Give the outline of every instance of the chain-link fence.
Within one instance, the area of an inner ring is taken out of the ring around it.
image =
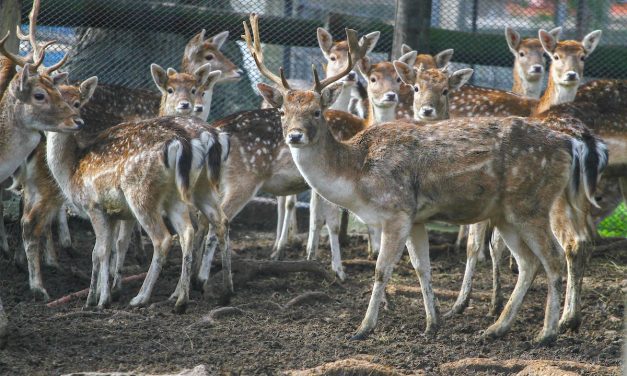
[[[260,100],[251,85],[260,80],[259,74],[240,40],[242,22],[251,11],[261,14],[262,39],[266,42],[266,64],[273,69],[284,66],[289,78],[311,80],[310,63],[323,64],[324,60],[317,45],[316,27],[328,27],[336,38],[342,38],[344,27],[354,27],[364,34],[379,29],[382,33],[373,60],[390,59],[396,0],[173,0],[165,1],[143,0],[43,0],[39,19],[39,40],[59,40],[55,53],[49,54],[47,64],[59,59],[63,52],[71,51],[71,59],[67,66],[74,79],[82,79],[97,74],[103,83],[154,89],[148,66],[154,62],[166,67],[179,68],[185,44],[195,34],[205,27],[208,37],[228,29],[230,36],[222,51],[247,74],[239,82],[217,86],[210,117],[215,119],[236,111],[258,107]],[[511,69],[513,58],[507,47],[503,31],[506,26],[514,27],[523,37],[536,36],[539,28],[549,29],[558,25],[565,27],[561,38],[580,38],[593,29],[603,29],[602,45],[587,63],[587,72],[596,77],[627,77],[627,2],[612,0],[473,0],[432,0],[431,28],[428,46],[412,46],[427,52],[435,53],[446,48],[455,48],[453,60],[459,66],[475,67],[474,84],[507,89],[512,85]],[[23,22],[26,23],[31,4],[25,0],[22,8]],[[22,53],[26,53],[27,44],[22,43]]]

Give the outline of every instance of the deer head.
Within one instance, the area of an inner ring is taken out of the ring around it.
[[[322,132],[328,132],[323,114],[333,103],[342,89],[342,84],[337,82],[352,70],[355,62],[363,58],[367,50],[363,43],[359,44],[356,31],[347,29],[348,58],[346,66],[335,75],[320,80],[316,67],[312,66],[314,84],[311,90],[295,90],[290,87],[281,68],[279,76],[271,72],[265,65],[259,37],[258,16],[254,13],[250,17],[250,27],[252,31],[252,38],[248,25],[244,22],[244,36],[248,49],[252,55],[258,68],[262,74],[276,85],[276,87],[262,83],[258,84],[258,88],[263,97],[274,107],[279,108],[285,141],[292,147],[299,147],[310,144],[315,143]]]
[[[240,80],[244,72],[240,69],[220,51],[221,48],[228,38],[229,32],[225,31],[207,39],[206,34],[206,30],[204,29],[189,40],[185,48],[182,64],[182,71],[188,73],[192,74],[203,65],[210,63],[214,70],[223,72],[218,82],[235,81]]]
[[[468,68],[459,70],[451,74],[448,73],[447,67],[440,69],[435,68],[427,69],[421,66],[417,68],[409,65],[401,61],[395,61],[394,66],[399,76],[403,82],[413,87],[414,93],[414,117],[416,120],[431,121],[448,119],[449,93],[458,89],[469,80],[474,70]]]
[[[320,48],[327,62],[325,69],[325,73],[327,77],[332,76],[343,70],[347,63],[348,59],[348,44],[346,40],[334,42],[331,34],[323,28],[317,28],[317,37]],[[367,34],[361,38],[360,43],[366,50],[366,54],[370,53],[375,47],[381,33],[377,31]],[[355,86],[357,80],[357,76],[356,72],[352,71],[340,80],[344,85],[344,87],[351,87]]]
[[[221,71],[211,71],[211,64],[208,63],[195,70],[194,74],[180,73],[172,68],[165,70],[160,66],[156,64],[151,64],[151,72],[153,80],[162,94],[160,112],[160,116],[173,115],[189,116],[193,114],[198,116],[204,111],[203,101],[203,97],[212,94],[213,87],[221,75]]]
[[[538,82],[542,80],[544,73],[545,62],[544,55],[544,50],[540,40],[533,38],[527,38],[523,39],[518,32],[509,27],[505,28],[505,35],[508,46],[515,59],[514,66],[515,73],[522,82]],[[552,36],[554,40],[558,41],[562,30],[560,26],[547,32]]]
[[[539,38],[544,50],[550,57],[552,61],[550,70],[551,78],[554,83],[558,85],[567,87],[578,86],[583,75],[584,65],[584,61],[594,50],[598,45],[602,32],[601,30],[594,31],[585,36],[581,42],[570,40],[558,42],[552,34],[542,29],[539,32]]]

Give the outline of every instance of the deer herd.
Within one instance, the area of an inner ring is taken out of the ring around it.
[[[13,177],[12,191],[20,191],[23,202],[21,224],[24,251],[15,251],[16,260],[26,255],[30,289],[37,298],[49,300],[39,264],[59,265],[51,224],[57,220],[61,245],[71,243],[66,214],[67,209],[91,221],[95,235],[90,285],[86,305],[105,309],[122,289],[122,269],[132,236],[138,224],[152,242],[154,251],[147,275],[131,306],[147,305],[176,234],[183,254],[179,281],[171,297],[177,312],[184,313],[192,284],[207,290],[214,253],[221,252],[225,290],[232,292],[229,223],[260,190],[278,197],[279,219],[273,257],[283,257],[294,217],[295,195],[312,188],[307,259],[316,258],[322,225],[328,227],[333,273],[345,280],[338,237],[342,207],[367,225],[371,253],[376,260],[374,284],[365,316],[353,339],[364,339],[374,330],[388,282],[406,247],[418,278],[426,314],[426,333],[435,334],[442,321],[432,283],[426,222],[441,221],[468,226],[467,263],[459,297],[445,317],[461,313],[468,304],[478,255],[488,238],[493,262],[494,291],[490,311],[501,316],[483,335],[497,338],[508,332],[539,269],[545,270],[548,289],[544,325],[536,340],[541,343],[553,342],[560,331],[580,326],[582,280],[595,235],[593,207],[605,205],[603,186],[619,186],[627,199],[627,83],[623,80],[594,80],[582,85],[585,61],[598,45],[602,31],[593,31],[581,40],[560,40],[561,28],[539,31],[538,38],[525,39],[508,27],[504,34],[514,59],[512,92],[468,85],[473,69],[450,70],[453,49],[433,55],[418,54],[405,44],[398,60],[374,62],[370,55],[378,40],[379,31],[359,37],[354,30],[346,29],[346,40],[334,41],[330,33],[319,27],[317,37],[326,65],[323,79],[312,65],[313,84],[287,79],[282,69],[276,74],[265,65],[258,15],[252,14],[242,37],[260,73],[272,83],[256,85],[264,101],[264,108],[236,113],[208,124],[212,95],[221,83],[238,80],[244,73],[219,51],[229,32],[207,37],[204,29],[185,45],[180,72],[154,64],[149,69],[160,93],[99,84],[97,76],[69,85],[68,74],[59,72],[67,59],[47,68],[43,64],[47,48],[55,42],[40,43],[35,39],[39,0],[35,0],[27,36],[18,31],[18,37],[30,44],[31,53],[24,57],[9,52],[5,46],[8,36],[0,41],[0,82],[0,181]],[[504,306],[500,288],[500,258],[507,247],[520,271],[511,296]],[[0,301],[0,342],[6,341],[8,321]],[[565,301],[560,319],[563,268],[567,273]],[[542,95],[546,53],[550,59],[548,82]],[[2,227],[2,251],[9,252]]]

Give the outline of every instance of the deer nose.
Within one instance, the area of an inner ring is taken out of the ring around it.
[[[355,80],[356,76],[356,73],[352,71],[349,74],[348,72],[347,79],[352,81]]]
[[[577,80],[578,78],[578,74],[576,72],[570,71],[566,73],[566,76],[567,80],[572,81]]]
[[[397,99],[397,94],[395,93],[386,93],[385,95],[385,99],[388,101],[396,101]]]
[[[540,65],[538,64],[531,66],[531,71],[534,73],[542,73],[543,69],[544,68]]]
[[[179,107],[182,109],[189,109],[190,105],[190,103],[186,101],[183,101],[179,103]]]
[[[194,111],[197,112],[203,112],[204,108],[205,107],[201,105],[197,105],[194,107]]]
[[[77,131],[78,130],[81,129],[84,125],[84,121],[80,118],[74,118],[73,121],[76,126]]]
[[[421,111],[424,116],[430,116],[434,113],[434,109],[431,107],[422,107]]]
[[[295,133],[290,133],[288,136],[289,143],[296,144],[301,142],[303,138],[303,134],[299,132],[293,132]]]
[[[242,76],[244,72],[243,71],[242,69],[237,69],[235,72],[237,76]]]

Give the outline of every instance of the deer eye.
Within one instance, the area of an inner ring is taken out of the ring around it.
[[[331,56],[330,59],[331,61],[335,61],[338,59],[334,56]]]
[[[36,93],[33,95],[34,99],[39,101],[44,100],[45,96],[43,93]]]
[[[580,61],[585,61],[586,57],[585,55],[582,55],[580,59],[582,60]]]
[[[396,82],[399,83],[401,82],[401,78],[400,77],[396,79]]]
[[[448,95],[448,91],[449,93],[448,89],[444,89],[446,90],[443,90],[442,95],[444,96]]]
[[[520,51],[522,52],[519,52],[519,56],[522,57],[526,56],[525,55],[524,52]]]
[[[205,92],[204,91],[201,93],[201,97],[204,97],[205,96]]]
[[[414,90],[415,92],[419,92],[419,87],[418,86],[414,86]]]
[[[173,88],[169,87],[167,90],[168,93],[171,94],[174,92]]]
[[[75,101],[77,102],[73,102],[75,103],[73,104],[75,108],[79,108],[80,107],[80,103],[79,101]]]
[[[375,77],[371,77],[370,80],[370,82],[375,83],[376,82],[376,78]]]
[[[314,117],[317,118],[319,118],[321,116],[321,112],[320,110],[316,110],[314,113]]]
[[[281,109],[279,109],[279,115],[282,117],[286,116],[285,115],[285,111]]]
[[[205,59],[208,61],[210,61],[214,59],[214,55],[213,54],[209,54],[205,56]]]
[[[553,56],[554,61],[555,60],[559,60],[559,56],[556,54],[554,55]]]
[[[196,93],[196,88],[192,88],[191,93],[194,94]]]

